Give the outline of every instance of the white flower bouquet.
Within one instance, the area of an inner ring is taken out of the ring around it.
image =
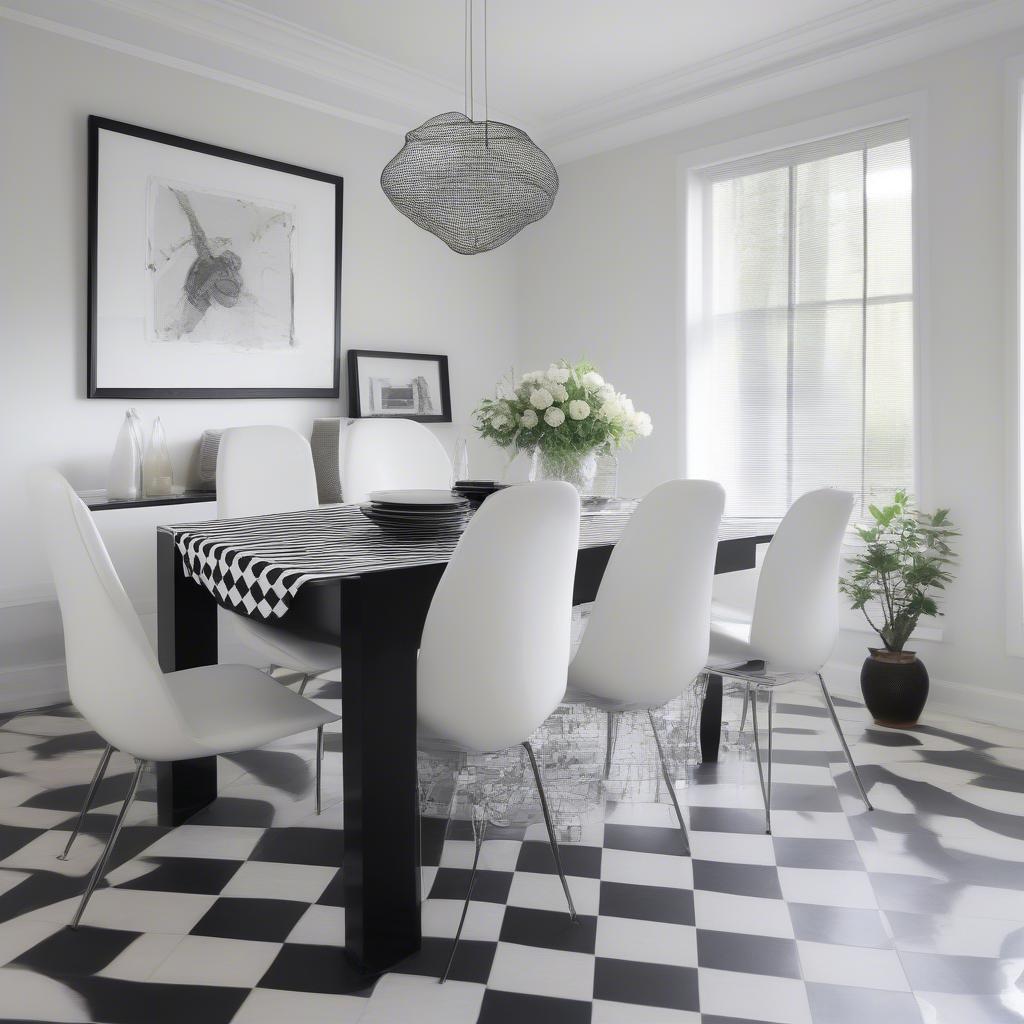
[[[635,409],[632,401],[606,381],[588,361],[572,364],[563,360],[542,371],[525,373],[518,382],[502,386],[495,398],[484,399],[474,413],[474,425],[481,435],[513,455],[522,452],[537,456],[545,476],[569,480],[579,486],[591,475],[597,455],[611,453],[652,432],[651,416]]]

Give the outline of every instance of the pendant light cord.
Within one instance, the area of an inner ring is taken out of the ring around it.
[[[473,0],[466,0],[465,11],[464,95],[464,104],[466,116],[473,121],[473,29],[472,25],[473,17]]]
[[[488,102],[489,98],[488,83],[488,26],[487,22],[488,6],[488,0],[483,0],[483,59],[484,89],[484,105],[485,147],[489,147],[489,113]]]
[[[475,120],[474,75],[474,36],[473,25],[475,0],[466,0],[465,9],[465,46],[464,69],[464,107],[466,115],[471,121]],[[488,13],[488,0],[483,0],[483,115],[485,147],[489,146],[489,103],[487,19]]]

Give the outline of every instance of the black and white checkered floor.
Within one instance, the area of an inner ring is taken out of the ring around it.
[[[766,837],[749,738],[736,736],[739,701],[727,702],[732,736],[720,765],[697,768],[678,791],[691,825],[693,859],[682,857],[668,802],[644,801],[627,785],[589,821],[582,812],[563,853],[580,919],[570,926],[541,825],[488,828],[479,880],[450,982],[437,985],[459,917],[473,850],[467,821],[424,818],[423,951],[379,979],[367,981],[348,970],[341,949],[345,914],[338,870],[342,840],[340,732],[328,737],[324,815],[311,813],[312,735],[220,762],[220,800],[174,832],[155,826],[152,781],[132,811],[107,886],[96,893],[79,932],[65,928],[127,782],[130,761],[117,754],[85,833],[66,863],[57,860],[98,758],[100,742],[71,709],[16,715],[0,726],[0,1017],[9,1020],[96,1021],[112,1024],[304,1022],[542,1024],[726,1024],[744,1021],[835,1024],[997,1024],[1024,1019],[1024,734],[926,714],[926,725],[910,733],[873,728],[861,706],[843,700],[839,709],[877,810],[865,814],[814,690],[794,686],[781,694],[776,723],[774,836]],[[312,695],[336,706],[339,684],[325,683]]]

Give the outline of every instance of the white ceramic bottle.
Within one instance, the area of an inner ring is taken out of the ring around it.
[[[132,415],[132,410],[128,410],[120,429],[108,469],[107,492],[109,498],[116,500],[137,500],[141,495],[140,487],[142,452]]]
[[[144,490],[147,497],[171,495],[173,486],[172,468],[164,431],[160,418],[154,420],[149,444],[144,458],[143,469]]]

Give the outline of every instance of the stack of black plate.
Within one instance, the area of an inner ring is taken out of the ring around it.
[[[487,496],[509,485],[493,481],[478,481],[466,480],[456,482],[454,486],[453,491],[469,500],[475,508],[479,506]]]
[[[378,491],[369,493],[369,502],[360,506],[364,515],[383,528],[399,532],[429,534],[463,530],[473,507],[468,499],[446,490],[408,490],[404,491]]]

